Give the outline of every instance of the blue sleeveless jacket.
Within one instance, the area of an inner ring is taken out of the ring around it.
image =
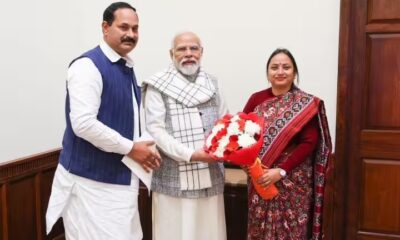
[[[101,103],[97,118],[101,122],[119,133],[124,137],[129,139],[133,139],[134,114],[133,105],[132,86],[133,86],[138,104],[140,105],[140,89],[137,87],[136,80],[133,70],[125,66],[125,63],[120,60],[114,63],[108,59],[99,46],[83,54],[71,62],[71,64],[78,59],[85,57],[91,59],[101,74],[102,78],[103,86],[101,97]],[[62,144],[63,148],[60,155],[60,164],[67,170],[73,174],[101,182],[126,185],[129,185],[131,180],[131,172],[121,161],[123,155],[115,153],[105,152],[96,147],[87,141],[75,135],[72,129],[69,115],[70,111],[68,88],[67,93],[65,109],[66,119],[66,128]]]

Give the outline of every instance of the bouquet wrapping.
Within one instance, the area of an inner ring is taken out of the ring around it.
[[[263,174],[263,166],[258,156],[263,143],[264,119],[253,112],[248,114],[242,113],[238,113],[234,115],[227,114],[217,121],[210,134],[206,139],[205,147],[205,151],[211,155],[217,160],[223,160],[238,165],[245,165],[249,170],[253,185],[260,196],[265,199],[270,199],[274,197],[278,194],[278,190],[274,185],[270,185],[268,188],[264,188],[257,183],[257,179]]]

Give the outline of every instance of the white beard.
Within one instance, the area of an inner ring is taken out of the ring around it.
[[[183,60],[179,63],[174,59],[173,61],[175,66],[178,70],[179,71],[185,75],[189,76],[193,76],[194,75],[198,72],[199,68],[200,67],[199,62],[197,62],[193,64],[187,65],[185,66],[182,64],[184,60]]]
[[[196,62],[196,64],[186,65],[188,66],[181,66],[180,64],[178,70],[182,72],[185,75],[191,76],[196,74],[199,68],[199,66]]]

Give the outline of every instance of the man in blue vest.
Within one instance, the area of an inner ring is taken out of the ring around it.
[[[59,164],[54,177],[52,192],[46,217],[48,233],[59,217],[63,217],[66,239],[108,239],[142,239],[142,233],[137,206],[138,188],[139,180],[121,160],[125,154],[147,171],[158,167],[160,163],[160,155],[151,147],[155,143],[151,141],[135,141],[140,137],[139,112],[141,97],[141,89],[137,85],[132,63],[128,53],[134,49],[138,40],[138,16],[134,7],[124,2],[117,2],[112,4],[104,11],[102,27],[104,41],[97,47],[83,54],[72,61],[68,70],[66,108],[66,124]]]

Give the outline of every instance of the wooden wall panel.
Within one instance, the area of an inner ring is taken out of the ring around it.
[[[0,164],[1,214],[0,224],[2,232],[0,240],[24,240],[63,239],[63,230],[62,225],[58,224],[58,228],[54,228],[53,233],[45,237],[45,227],[44,213],[46,210],[53,175],[58,163],[59,150],[53,150],[48,152],[13,161]]]
[[[363,162],[363,192],[362,196],[363,202],[361,212],[361,229],[371,231],[400,234],[400,175],[398,174],[400,171],[400,161],[375,160],[369,159],[365,159]]]
[[[5,185],[0,185],[0,200],[1,198],[0,205],[0,229],[1,233],[0,236],[0,240],[6,239],[7,230],[7,226],[4,224],[7,222],[3,221],[3,217],[4,219],[7,217],[5,209],[5,206],[6,202],[2,200],[6,198],[4,197],[3,196],[3,191],[5,194],[4,187],[5,189]]]
[[[360,238],[359,236],[359,240],[383,240],[380,238],[366,236],[361,236]]]
[[[399,0],[370,0],[368,3],[368,13],[369,11],[368,18],[369,22],[388,21],[399,21],[400,23],[400,7]]]
[[[361,231],[357,234],[359,234],[359,237],[356,239],[363,240],[396,240],[400,239],[398,236],[399,235],[387,234],[388,233],[383,234],[368,232]]]
[[[365,236],[361,235],[359,238],[359,240],[378,240],[393,239],[399,239],[397,238],[391,238],[386,235],[381,237],[371,236]]]
[[[151,240],[152,238],[152,200],[146,187],[142,184],[141,183],[139,187],[138,206],[139,210],[140,218],[143,234],[143,240]]]
[[[382,238],[373,237],[367,236],[361,236],[360,235],[359,240],[382,240]]]
[[[8,214],[9,224],[9,239],[36,239],[36,229],[35,227],[37,223],[35,217],[36,216],[35,211],[36,207],[35,196],[35,189],[34,178],[30,177],[25,178],[16,180],[17,181],[10,182],[8,189],[8,194],[7,198],[9,215]]]
[[[361,133],[361,140],[362,144],[361,149],[361,153],[364,158],[374,158],[395,159],[400,159],[400,140],[399,142],[400,136],[400,131],[373,130],[363,130]]]
[[[368,104],[366,108],[367,129],[385,129],[389,128],[394,129],[400,129],[400,116],[399,112],[400,94],[400,55],[398,54],[400,51],[400,34],[370,34],[368,40],[370,50],[368,56],[369,68],[368,91]]]
[[[227,240],[242,240],[246,239],[247,231],[247,226],[248,204],[247,189],[247,185],[226,184],[225,187],[224,199],[225,209],[226,222],[227,232]]]

